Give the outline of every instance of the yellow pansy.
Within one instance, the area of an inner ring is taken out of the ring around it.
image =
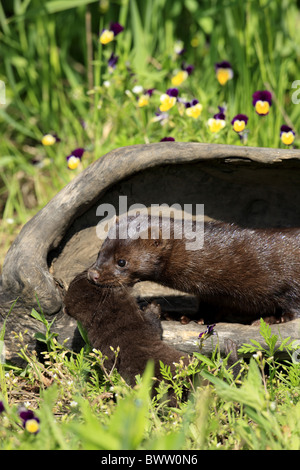
[[[286,145],[290,145],[294,142],[295,138],[295,134],[293,130],[289,126],[285,125],[282,125],[281,128],[280,138],[282,142]]]
[[[34,418],[32,419],[30,419],[26,420],[25,424],[25,428],[29,433],[34,434],[38,432],[40,427],[39,426],[39,422]]]
[[[217,133],[218,132],[225,127],[226,123],[225,120],[222,119],[210,118],[207,123],[210,131],[213,133]]]
[[[178,86],[182,84],[188,77],[188,72],[184,70],[180,70],[177,74],[172,77],[171,81],[173,86]]]
[[[45,134],[41,140],[41,143],[45,146],[50,146],[54,144],[57,140],[55,136],[51,134]]]
[[[100,36],[99,40],[101,44],[107,44],[112,41],[113,41],[114,37],[114,35],[113,31],[105,30],[104,30]]]
[[[233,78],[233,71],[229,62],[225,61],[224,61],[215,65],[216,75],[218,81],[221,85],[225,85],[228,81],[229,80]]]
[[[266,101],[264,101],[258,100],[255,105],[255,109],[258,114],[265,115],[269,113],[270,106],[268,102]]]
[[[272,104],[272,96],[270,92],[266,90],[262,90],[264,91],[258,91],[253,94],[253,99],[252,103],[258,115],[267,115],[269,112],[270,108]]]
[[[186,108],[186,114],[190,117],[192,117],[196,119],[200,116],[203,108],[202,104],[201,104],[196,100],[195,100],[191,103],[187,103]],[[190,106],[187,106],[188,105]]]
[[[243,131],[244,130],[246,125],[245,122],[246,121],[242,121],[236,120],[233,125],[233,127],[234,131],[239,132]]]
[[[141,107],[147,106],[149,103],[149,98],[150,98],[148,94],[144,94],[140,96],[138,100],[138,106]]]
[[[238,133],[243,132],[247,124],[248,120],[248,116],[247,116],[243,114],[238,114],[232,119],[231,123],[233,127],[233,130]]]
[[[68,168],[74,170],[72,169],[76,169],[79,166],[80,160],[78,157],[72,155],[72,156],[69,157],[67,163]]]
[[[104,29],[101,34],[99,39],[100,43],[104,45],[109,43],[114,40],[114,39],[119,33],[123,31],[124,28],[118,23],[111,23],[109,29]]]

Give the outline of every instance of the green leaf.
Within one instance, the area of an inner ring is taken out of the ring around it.
[[[90,346],[90,344],[87,334],[86,330],[85,330],[80,321],[77,321],[77,325],[79,332],[85,343],[89,346]]]
[[[93,450],[133,450],[138,449],[146,433],[148,426],[150,399],[149,391],[152,383],[153,369],[153,364],[149,362],[143,375],[142,382],[137,390],[132,390],[129,395],[118,402],[116,408],[107,425],[102,425],[91,411],[89,403],[83,400],[80,403],[84,423],[71,423],[70,428],[74,434],[80,438],[84,449]]]
[[[36,135],[32,132],[25,126],[18,122],[2,109],[0,109],[0,117],[2,117],[5,122],[11,126],[20,133],[32,138],[32,139],[37,140]]]
[[[46,343],[47,343],[47,341],[45,335],[41,333],[38,332],[34,334],[35,339],[36,339],[41,342]]]
[[[258,410],[264,409],[265,405],[264,391],[261,378],[260,372],[255,360],[251,359],[249,365],[249,369],[248,374],[242,385],[238,388],[235,386],[228,384],[221,379],[205,371],[203,371],[199,374],[215,385],[217,394],[222,398],[227,401],[239,402]]]
[[[43,323],[45,322],[45,318],[38,312],[33,308],[31,312],[31,316],[39,321]]]
[[[18,299],[16,299],[13,303],[9,310],[9,311],[6,316],[3,322],[2,327],[0,331],[0,341],[4,341],[6,325],[7,320],[16,303]]]
[[[205,356],[200,353],[194,352],[194,356],[203,363],[204,363],[210,367],[214,368],[215,366],[214,362],[209,359],[209,358]]]
[[[250,338],[251,343],[258,349],[256,350],[262,350],[264,349],[258,341],[251,339]]]
[[[46,2],[45,7],[49,14],[50,13],[56,13],[58,12],[67,10],[90,4],[95,3],[100,0],[52,0],[54,1],[50,1]]]
[[[271,336],[271,334],[272,334],[270,325],[267,324],[263,319],[264,318],[260,318],[260,332],[261,336],[265,339],[266,343]]]

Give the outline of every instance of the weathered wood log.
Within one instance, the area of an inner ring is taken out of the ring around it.
[[[206,329],[194,322],[182,326],[180,322],[173,321],[169,322],[163,322],[163,339],[169,344],[173,345],[175,348],[191,354],[194,352],[199,352],[209,357],[218,345],[222,354],[225,355],[226,347],[226,340],[232,340],[236,345],[238,350],[244,343],[251,343],[251,339],[259,342],[263,348],[268,349],[266,344],[260,333],[260,327],[249,325],[243,325],[235,323],[217,323],[214,329],[216,334],[212,335],[204,342],[200,352],[198,338],[200,332]],[[300,329],[299,320],[294,320],[284,324],[278,325],[279,324],[270,325],[272,333],[278,336],[278,339],[277,348],[285,338],[295,339],[300,337]],[[281,358],[290,358],[289,354],[285,351],[278,351],[277,356]],[[296,357],[300,359],[300,340],[299,342],[299,349],[295,348]]]
[[[117,149],[98,159],[64,188],[24,226],[8,251],[4,262],[0,287],[0,316],[4,318],[14,300],[19,299],[7,321],[6,334],[6,346],[8,358],[15,360],[17,351],[12,331],[21,332],[28,331],[26,338],[31,348],[36,346],[32,335],[42,327],[30,316],[31,308],[37,306],[36,296],[45,314],[51,318],[56,315],[55,327],[61,341],[70,337],[69,345],[76,343],[76,324],[62,313],[62,301],[59,281],[67,285],[75,275],[93,262],[101,245],[96,233],[96,227],[102,218],[97,215],[97,207],[104,203],[113,205],[118,210],[118,195],[126,195],[128,207],[135,203],[141,203],[148,207],[152,204],[204,204],[206,217],[250,227],[300,226],[300,152],[296,150],[273,149],[209,144],[172,142],[132,146]],[[184,337],[177,343],[170,333],[173,329],[172,322],[164,322],[164,333],[167,340],[188,351]],[[294,339],[299,338],[299,325],[298,321],[280,325],[280,332],[288,331]],[[241,327],[238,331],[239,338],[255,337],[258,327]],[[176,324],[174,329],[181,328],[181,332],[198,328],[200,333],[202,327],[191,323],[186,326]],[[141,295],[156,297],[156,287],[147,285]],[[186,305],[190,305],[186,295]]]

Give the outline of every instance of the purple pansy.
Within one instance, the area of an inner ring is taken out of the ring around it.
[[[194,70],[194,66],[190,64],[188,65],[187,65],[184,63],[182,63],[182,67],[181,65],[182,70],[186,71],[189,74],[187,75],[191,75],[191,74]]]
[[[280,129],[280,134],[282,135],[283,132],[292,132],[295,136],[295,133],[292,128],[286,125],[282,125]]]
[[[114,40],[117,35],[121,32],[122,32],[124,28],[118,23],[111,23],[109,29],[103,29],[100,35],[100,36],[99,40],[101,44],[105,45],[109,43]]]
[[[185,103],[186,112],[187,116],[191,117],[195,119],[196,119],[201,115],[203,108],[202,103],[201,105],[197,99],[193,99],[192,101],[188,102]]]
[[[272,103],[272,93],[266,90],[262,90],[264,91],[256,91],[254,94],[253,92],[252,101],[253,106],[255,106],[256,102],[259,101],[267,101],[271,107]]]
[[[229,68],[231,69],[232,67],[230,63],[231,62],[226,61],[222,61],[220,62],[215,64],[215,68],[216,70],[222,68],[227,69],[225,68]]]
[[[161,104],[160,103],[159,110],[162,112],[166,112],[170,110],[176,104],[178,93],[178,89],[176,88],[169,88],[166,92],[160,96],[160,100]]]
[[[252,99],[252,103],[254,107],[257,114],[262,115],[267,115],[269,112],[269,110],[272,105],[272,93],[266,90],[262,90],[264,91],[257,91],[253,94]]]
[[[145,94],[149,95],[151,97],[155,89],[156,88],[153,88],[145,90]]]
[[[214,327],[217,325],[215,324],[211,324],[213,325],[208,325],[205,331],[199,334],[199,339],[203,339],[212,335],[216,334],[214,330]]]
[[[218,106],[219,110],[219,113],[216,113],[214,116],[215,119],[224,120],[226,119],[225,112],[225,108],[224,108],[220,106]]]
[[[243,114],[239,114],[237,115],[232,119],[231,124],[234,124],[235,121],[240,120],[238,121],[243,121],[247,124],[249,118],[247,118],[249,117]]]
[[[165,142],[174,141],[176,140],[172,137],[165,137],[161,139],[160,142]]]
[[[75,156],[76,157],[81,159],[85,150],[84,148],[76,148],[76,149],[72,151],[71,155]]]
[[[114,36],[116,36],[124,30],[124,27],[119,24],[120,23],[114,22],[116,23],[110,23],[110,28],[109,28],[114,34]]]
[[[231,123],[233,127],[233,130],[238,133],[243,131],[245,128],[247,124],[248,120],[248,116],[247,116],[244,114],[238,114],[232,119]]]
[[[76,169],[78,166],[85,151],[85,149],[83,148],[76,148],[76,149],[72,151],[70,155],[66,157],[67,163],[69,169]]]
[[[221,85],[226,85],[227,81],[233,78],[233,71],[230,62],[226,61],[221,61],[223,62],[216,63],[215,66],[215,70],[217,79]]]
[[[185,107],[188,108],[194,106],[200,102],[196,99],[191,100],[193,101],[187,102],[185,103]]]
[[[29,432],[33,434],[37,434],[39,431],[39,425],[40,421],[38,417],[36,417],[33,411],[25,409],[22,409],[19,411],[19,415],[22,421],[22,424],[24,428],[25,429]]]
[[[175,98],[177,97],[179,92],[177,88],[169,88],[166,92],[166,94],[172,97],[176,97]]]
[[[113,69],[115,68],[117,63],[118,63],[119,57],[120,56],[115,55],[113,51],[112,53],[108,60],[108,66],[109,68],[113,68]]]
[[[286,125],[282,125],[280,129],[280,138],[282,142],[286,145],[290,145],[294,142],[295,138],[295,133],[292,128]]]

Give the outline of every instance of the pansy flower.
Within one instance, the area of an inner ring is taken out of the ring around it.
[[[50,146],[60,141],[56,134],[52,134],[48,133],[49,134],[46,134],[42,137],[41,142],[44,146]]]
[[[144,89],[143,86],[139,85],[135,85],[132,90],[132,91],[134,94],[138,94],[142,93]]]
[[[171,109],[176,103],[177,98],[178,94],[178,89],[176,88],[170,88],[165,93],[160,96],[160,100],[161,104],[159,108],[161,112],[165,112]]]
[[[19,413],[19,415],[22,420],[22,424],[25,430],[26,429],[29,433],[33,434],[37,434],[39,432],[40,428],[40,422],[39,418],[37,418],[32,410],[22,409]]]
[[[150,99],[149,95],[145,94],[141,95],[138,99],[138,106],[140,107],[144,107],[148,105],[149,103],[149,97]]]
[[[219,108],[219,113],[215,114],[214,117],[209,119],[207,123],[209,128],[212,133],[216,133],[218,132],[225,127],[226,123],[225,119],[226,119],[224,111],[224,108],[220,107]]]
[[[119,56],[115,55],[113,51],[112,53],[108,60],[108,68],[110,72],[112,72],[114,68],[115,69],[119,59]]]
[[[101,44],[105,45],[114,40],[114,39],[119,33],[123,31],[124,27],[122,26],[118,23],[111,23],[109,29],[104,29],[101,34],[99,40]]]
[[[280,131],[280,138],[282,142],[286,145],[290,145],[294,142],[295,138],[295,133],[292,128],[286,125],[282,125]]]
[[[68,168],[74,170],[72,169],[76,169],[78,167],[82,157],[85,150],[86,149],[81,148],[77,148],[68,156],[66,157],[67,163]]]
[[[159,112],[155,112],[155,116],[151,119],[151,122],[156,123],[154,122],[158,122],[163,126],[169,121],[169,117],[170,117],[168,113],[167,112],[163,112],[157,111]]]
[[[195,67],[193,65],[189,64],[186,64],[185,62],[183,63],[182,64],[182,70],[186,71],[189,74],[187,75],[191,75],[194,70]]]
[[[171,81],[173,86],[178,86],[182,84],[188,77],[188,72],[184,70],[180,70],[172,77]]]
[[[206,330],[199,334],[198,339],[199,337],[199,343],[200,349],[202,348],[203,344],[204,341],[212,335],[216,335],[216,331],[215,333],[214,328],[216,325],[217,324],[213,324],[207,326]]]
[[[257,91],[253,94],[252,99],[252,103],[254,107],[257,114],[262,115],[267,115],[269,112],[269,110],[272,105],[272,95],[269,91],[265,90],[263,91]]]
[[[187,115],[196,119],[199,117],[202,111],[203,107],[196,98],[190,102],[185,103],[186,111],[186,113]]]
[[[185,52],[184,45],[183,41],[179,40],[178,40],[175,42],[174,49],[175,54],[180,55],[181,55]]]
[[[239,133],[243,131],[244,131],[248,121],[248,117],[246,115],[242,114],[238,114],[232,119],[231,123],[235,132]]]
[[[181,67],[181,70],[176,73],[172,78],[171,81],[173,86],[178,86],[182,84],[194,70],[194,66],[192,65],[186,65],[184,62]]]
[[[191,40],[190,43],[193,48],[197,48],[198,47],[200,43],[199,38],[198,36],[194,36]]]
[[[146,89],[138,99],[138,106],[141,107],[147,106],[149,103],[150,97],[152,96],[154,89],[148,89],[147,91]]]
[[[172,137],[165,137],[161,139],[160,142],[165,142],[174,141],[176,140]]]
[[[5,411],[5,407],[4,406],[3,401],[0,401],[0,414],[4,412]]]
[[[232,79],[234,74],[231,65],[228,61],[222,61],[222,62],[215,64],[215,67],[216,77],[218,81],[221,85],[225,85],[228,81],[228,80]]]

